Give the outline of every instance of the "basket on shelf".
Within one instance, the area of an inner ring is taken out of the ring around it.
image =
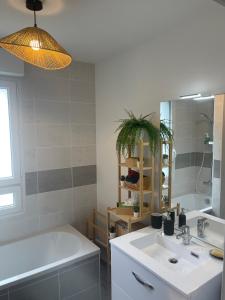
[[[128,168],[139,168],[139,158],[137,157],[130,157],[125,159],[125,163]]]
[[[125,187],[129,189],[137,190],[137,192],[140,188],[140,178],[137,183],[133,183],[126,181],[125,180],[123,184],[124,186]],[[151,180],[150,176],[143,176],[143,189],[145,190],[149,190],[151,187]]]

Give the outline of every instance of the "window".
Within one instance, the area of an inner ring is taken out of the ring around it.
[[[160,119],[165,121],[167,126],[168,125],[171,126],[171,102],[169,101],[165,101],[167,102],[161,102],[160,105]]]
[[[14,84],[6,82],[0,81],[0,215],[19,211],[21,208],[21,188],[20,169],[19,158],[18,135],[18,122],[17,113],[18,113],[16,97],[16,88]]]

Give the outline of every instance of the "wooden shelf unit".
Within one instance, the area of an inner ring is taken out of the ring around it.
[[[155,182],[154,177],[154,157],[152,153],[145,147],[149,147],[149,143],[140,140],[136,147],[136,150],[138,154],[139,162],[138,167],[134,167],[130,168],[125,162],[122,162],[122,155],[118,153],[118,205],[120,206],[122,203],[122,191],[124,190],[128,192],[128,198],[130,198],[132,193],[138,193],[139,197],[139,217],[135,217],[132,215],[124,215],[116,213],[116,208],[108,208],[107,213],[108,211],[108,228],[110,227],[111,221],[111,217],[122,220],[128,224],[128,232],[132,231],[131,230],[132,224],[142,221],[151,214],[154,210],[154,199],[153,201],[154,193],[154,186]],[[131,169],[135,170],[139,172],[139,189],[133,189],[125,186],[121,186],[121,182],[120,179],[122,174],[121,169],[127,168],[127,170],[131,170]],[[151,180],[150,189],[144,189],[143,186],[144,186],[143,181],[144,176],[150,176]],[[146,152],[147,154],[148,161],[147,165],[144,165],[144,158],[146,158]],[[148,207],[144,206],[144,203],[146,203],[146,197],[149,197],[148,202]],[[129,153],[127,158],[131,157],[131,153]]]

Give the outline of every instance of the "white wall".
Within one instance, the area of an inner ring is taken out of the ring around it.
[[[3,49],[0,49],[0,75],[19,76],[19,77],[24,76],[24,62],[18,59],[14,56],[10,54]]]
[[[161,100],[174,99],[181,95],[197,92],[219,93],[225,91],[225,61],[224,57],[225,45],[225,10],[220,6],[215,5],[213,9],[204,14],[200,12],[196,18],[190,18],[189,24],[182,24],[172,31],[160,36],[156,39],[96,65],[96,92],[97,126],[97,169],[98,191],[98,207],[103,210],[108,206],[115,206],[117,199],[117,173],[115,143],[116,138],[115,129],[118,125],[115,121],[125,116],[124,108],[131,110],[136,114],[154,112],[159,113],[159,104]]]

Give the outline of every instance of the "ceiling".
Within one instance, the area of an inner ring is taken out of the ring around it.
[[[213,11],[217,12],[221,11],[222,6],[211,0],[44,0],[44,10],[38,14],[37,22],[40,27],[48,31],[69,51],[76,60],[91,62],[99,62],[146,41],[152,41],[159,36],[173,30],[176,26],[188,26],[188,23],[194,19],[203,18]],[[0,0],[0,38],[24,27],[32,25],[32,13],[25,9],[25,0]]]

